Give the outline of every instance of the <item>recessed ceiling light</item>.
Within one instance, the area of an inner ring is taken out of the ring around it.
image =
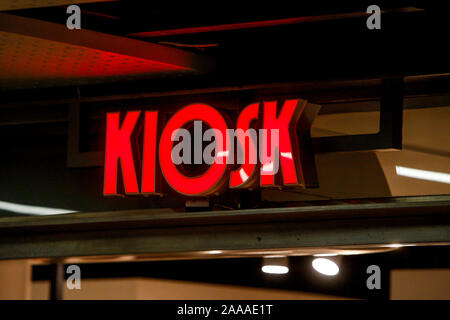
[[[315,270],[320,273],[329,276],[333,276],[338,274],[339,272],[339,266],[333,261],[329,259],[323,258],[317,258],[313,260],[312,265]]]
[[[265,265],[262,267],[262,271],[265,273],[272,274],[286,274],[289,272],[289,268],[287,266],[277,265]]]
[[[264,257],[263,260],[263,265],[261,269],[264,273],[271,274],[285,274],[289,272],[288,262],[288,258],[284,256],[274,256],[270,257]]]
[[[224,252],[221,250],[210,250],[205,252],[208,254],[220,254]]]

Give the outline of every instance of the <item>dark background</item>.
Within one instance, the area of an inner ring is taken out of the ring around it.
[[[199,282],[291,290],[319,293],[355,298],[370,299],[389,299],[390,287],[390,270],[395,269],[450,268],[449,246],[441,246],[429,247],[406,247],[390,252],[373,254],[342,256],[339,263],[340,271],[337,276],[327,276],[317,273],[312,267],[311,262],[315,258],[311,256],[297,257],[289,257],[289,264],[290,272],[285,275],[264,274],[261,270],[262,258],[232,258],[222,259],[132,262],[78,264],[81,269],[81,279],[118,278],[125,278],[132,277],[195,281]],[[367,278],[371,275],[366,273],[367,267],[371,265],[379,265],[381,272],[381,290],[369,290],[366,285]],[[51,280],[51,266],[33,266],[33,280]]]

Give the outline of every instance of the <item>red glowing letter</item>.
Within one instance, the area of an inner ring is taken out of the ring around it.
[[[169,121],[163,131],[160,139],[159,152],[160,166],[163,174],[168,184],[176,191],[184,195],[193,196],[208,195],[216,192],[224,181],[223,176],[226,174],[228,150],[224,150],[228,144],[226,143],[227,135],[227,125],[221,114],[213,108],[204,104],[194,104],[186,107],[177,112]],[[220,132],[224,140],[218,144],[220,147],[214,158],[223,157],[222,161],[215,161],[202,175],[194,177],[188,177],[181,173],[173,162],[172,157],[172,151],[173,145],[172,136],[176,130],[195,120],[200,120],[204,122],[211,128]]]
[[[246,133],[249,128],[252,121],[258,119],[259,103],[255,103],[248,106],[242,110],[237,121],[236,129],[238,139],[238,143],[244,151],[245,159],[244,164],[238,169],[232,172],[230,178],[230,188],[242,188],[247,187],[253,183],[252,177],[254,173],[256,165],[256,161],[248,161],[251,159],[257,159],[257,143],[251,135],[248,135],[248,144],[245,143],[247,139],[245,134],[240,134],[239,129]]]
[[[156,183],[155,179],[156,173],[156,156],[157,134],[158,111],[153,111],[151,112],[145,112],[144,136],[143,143],[143,154],[142,177],[142,193],[156,193]]]
[[[271,145],[271,139],[268,138],[263,146],[263,154],[267,155],[271,153],[272,162],[267,165],[262,164],[261,175],[261,186],[271,186],[276,185],[275,180],[275,176],[278,172],[274,172],[274,158],[280,159],[280,167],[282,171],[283,183],[286,185],[298,185],[303,179],[297,175],[301,175],[301,171],[296,166],[295,159],[299,160],[298,153],[298,144],[295,129],[297,122],[306,104],[304,100],[294,99],[296,100],[286,100],[277,118],[277,101],[264,102],[264,113],[263,128],[267,130],[269,138],[273,129],[277,129],[279,137],[277,145]],[[277,155],[273,153],[278,149]]]
[[[130,194],[139,192],[132,149],[130,138],[141,111],[133,111],[127,113],[125,118],[120,128],[119,127],[119,113],[107,113],[106,143],[105,162],[104,195],[117,195],[117,178],[118,162],[120,160],[125,188],[125,193]]]

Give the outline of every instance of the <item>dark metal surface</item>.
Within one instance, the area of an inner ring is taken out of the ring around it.
[[[63,298],[64,280],[64,265],[62,261],[54,261],[54,262],[51,266],[50,292],[50,300],[62,300]]]
[[[209,250],[255,250],[288,248],[341,246],[395,243],[441,243],[450,241],[450,196],[418,198],[388,203],[343,204],[339,205],[280,208],[179,213],[138,210],[129,212],[124,211],[39,217],[18,217],[4,218],[0,220],[0,259],[81,256],[99,255],[182,253]]]
[[[313,140],[315,152],[329,152],[352,151],[391,149],[401,149],[402,145],[402,126],[403,104],[403,79],[386,79],[382,81],[382,90],[380,108],[380,113],[379,132],[375,134],[349,135],[343,136],[320,137]]]
[[[68,105],[68,131],[67,154],[67,168],[84,167],[103,166],[104,158],[104,152],[99,151],[89,152],[80,152],[80,143],[81,127],[80,102],[75,102]]]

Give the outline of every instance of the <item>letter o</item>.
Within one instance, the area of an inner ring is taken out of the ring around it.
[[[226,173],[228,165],[225,157],[221,163],[215,162],[201,175],[194,177],[188,177],[181,173],[173,162],[171,156],[173,145],[171,138],[172,133],[179,128],[181,128],[187,123],[195,120],[199,120],[203,121],[212,128],[220,131],[224,140],[222,144],[222,149],[229,145],[227,142],[227,124],[224,118],[217,110],[206,104],[193,104],[185,107],[173,115],[166,125],[161,135],[159,147],[159,157],[161,170],[165,179],[171,188],[184,195],[191,196],[204,196],[209,195],[217,191],[227,180],[223,178]],[[221,150],[216,153],[216,160],[218,155]],[[227,151],[221,153],[228,155]]]

